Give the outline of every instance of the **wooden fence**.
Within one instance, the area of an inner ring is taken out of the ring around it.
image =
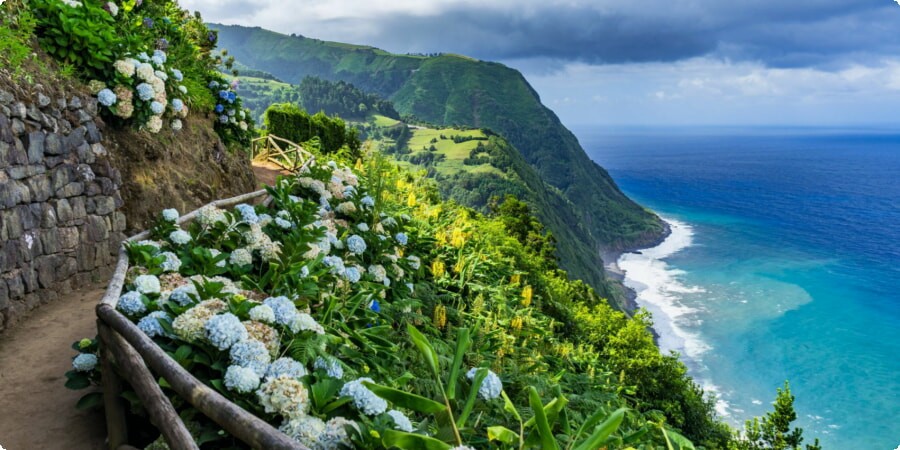
[[[289,171],[293,172],[307,164],[307,162],[313,158],[312,154],[304,149],[298,144],[283,138],[270,134],[252,140],[250,150],[252,160],[257,161],[273,163]]]
[[[174,450],[199,449],[172,404],[162,391],[154,376],[164,378],[178,395],[233,436],[255,449],[286,449],[309,450],[269,424],[238,406],[193,376],[157,345],[127,318],[115,309],[124,284],[129,263],[124,246],[120,250],[116,268],[101,302],[96,308],[98,332],[101,352],[100,357],[104,403],[108,434],[108,445],[110,450],[130,449],[125,419],[126,407],[121,396],[124,381],[131,385],[147,411],[151,422],[161,433],[168,446]],[[241,203],[259,202],[267,195],[264,189],[255,192],[213,202],[205,206],[228,208]],[[177,223],[183,224],[193,220],[198,215],[199,209],[181,217]],[[138,241],[150,237],[146,231],[131,237],[127,241]],[[303,164],[310,164],[315,160],[311,155]]]

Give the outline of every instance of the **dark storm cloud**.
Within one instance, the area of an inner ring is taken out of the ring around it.
[[[707,55],[738,60],[752,60],[779,67],[826,66],[835,62],[867,62],[900,53],[900,6],[890,0],[839,1],[835,0],[733,2],[720,0],[685,2],[636,2],[597,6],[588,4],[533,6],[523,13],[514,6],[481,10],[471,7],[449,6],[440,14],[423,16],[396,14],[379,18],[371,41],[390,50],[420,52],[448,51],[490,60],[549,58],[591,63],[666,62]]]

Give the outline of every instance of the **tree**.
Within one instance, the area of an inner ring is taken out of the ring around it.
[[[793,405],[794,397],[791,393],[789,384],[786,380],[783,388],[777,389],[777,395],[774,404],[774,411],[768,413],[762,418],[757,417],[745,422],[743,436],[736,436],[734,443],[730,446],[730,450],[801,450],[803,429],[796,427],[791,430],[791,424],[797,417]],[[805,445],[806,450],[821,450],[818,439],[815,439],[814,443]]]

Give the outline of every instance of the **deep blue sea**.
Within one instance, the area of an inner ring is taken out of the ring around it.
[[[818,436],[827,449],[894,450],[900,443],[900,131],[865,129],[712,128],[670,129],[574,129],[591,158],[608,170],[624,192],[676,225],[674,234],[661,247],[635,255],[625,255],[620,261],[630,284],[639,291],[639,302],[653,313],[663,348],[679,351],[698,382],[718,393],[718,410],[733,424],[766,412],[784,380],[790,380],[799,421],[808,442]]]

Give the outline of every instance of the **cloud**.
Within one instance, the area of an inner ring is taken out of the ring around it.
[[[207,20],[260,26],[287,33],[295,33],[318,38],[375,45],[396,52],[454,52],[490,60],[550,58],[594,64],[611,64],[631,62],[666,62],[708,56],[738,60],[759,61],[775,67],[831,66],[880,59],[883,55],[900,52],[900,7],[887,0],[808,0],[801,2],[774,0],[735,2],[716,0],[610,0],[482,1],[340,0],[325,2],[304,2],[287,9],[284,2],[272,0],[184,0],[186,7],[199,9]]]

